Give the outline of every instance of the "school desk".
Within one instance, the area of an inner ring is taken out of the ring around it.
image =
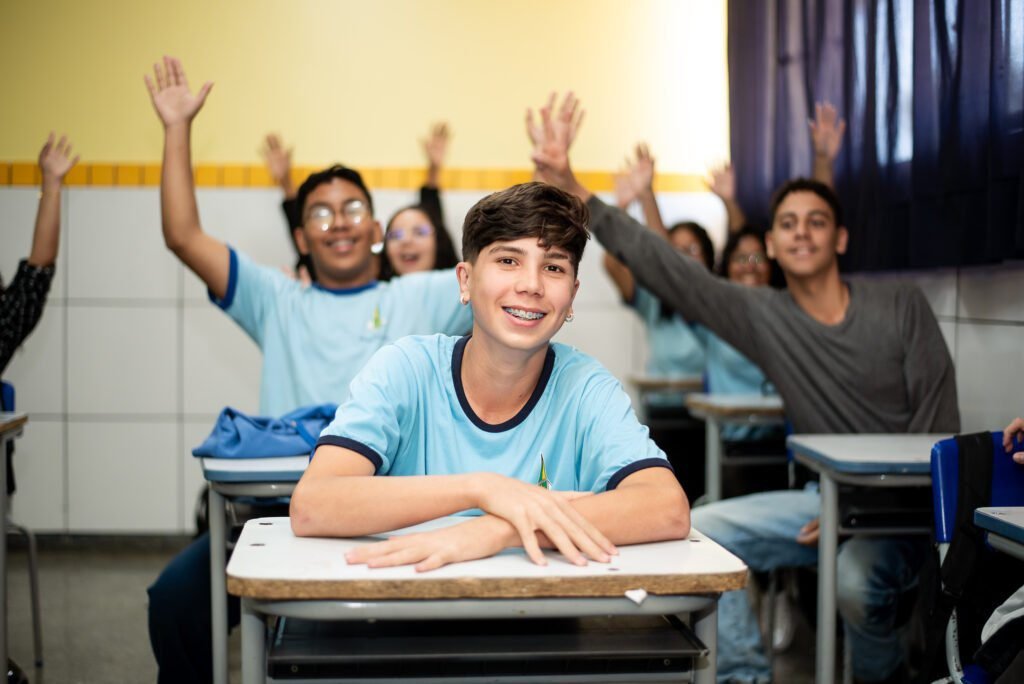
[[[983,507],[975,510],[974,515],[974,521],[975,525],[987,531],[988,542],[993,548],[1024,561],[1024,507]]]
[[[705,473],[706,483],[705,492],[708,501],[718,501],[721,497],[721,479],[722,455],[721,426],[726,425],[783,425],[785,421],[782,400],[777,396],[766,396],[758,394],[714,394],[696,393],[686,396],[686,405],[692,416],[704,419],[706,428],[705,451]],[[764,458],[758,461],[765,462]]]
[[[204,476],[210,485],[208,507],[210,534],[210,563],[213,672],[215,684],[228,684],[229,666],[228,661],[227,594],[225,578],[227,527],[227,501],[234,499],[277,499],[290,496],[296,484],[308,465],[309,456],[242,459],[230,458],[200,458]]]
[[[930,487],[930,458],[932,446],[949,434],[876,434],[830,435],[797,434],[788,437],[787,444],[792,451],[795,459],[820,475],[821,510],[819,534],[818,603],[816,645],[816,684],[830,684],[834,681],[835,661],[836,593],[836,559],[839,530],[839,508],[838,485],[842,483],[865,487]],[[909,530],[890,530],[893,534]]]
[[[721,592],[745,587],[747,572],[743,562],[695,530],[684,540],[620,547],[620,553],[608,564],[589,562],[584,568],[567,564],[557,552],[548,551],[549,566],[534,565],[520,549],[511,549],[489,558],[446,566],[432,572],[416,573],[410,566],[374,569],[345,563],[345,551],[389,535],[349,539],[295,538],[287,518],[263,518],[247,522],[227,569],[229,592],[242,598],[242,667],[244,684],[267,681],[266,616],[280,616],[287,619],[345,621],[369,625],[396,620],[438,621],[487,619],[504,621],[525,618],[581,618],[587,616],[689,615],[697,642],[703,644],[694,681],[714,683],[717,628],[717,601]],[[598,679],[545,679],[484,677],[467,671],[465,681],[602,681]],[[466,518],[445,518],[393,533],[398,534],[456,524]],[[644,681],[645,677],[620,673],[603,681]]]
[[[7,649],[6,570],[6,533],[0,544],[0,662],[6,670],[8,660]],[[0,412],[0,455],[6,459],[7,445],[11,442],[22,435],[24,426],[27,422],[27,416],[20,413]],[[7,487],[7,471],[6,464],[0,464],[0,492],[6,507]]]

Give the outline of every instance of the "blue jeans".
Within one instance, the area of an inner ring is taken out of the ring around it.
[[[852,654],[854,676],[865,681],[880,681],[894,673],[903,660],[902,634],[897,625],[898,603],[906,591],[916,585],[917,575],[929,546],[923,538],[889,537],[855,537],[841,545],[837,562],[837,603]],[[820,515],[820,498],[816,487],[801,490],[768,492],[721,501],[692,509],[692,525],[742,559],[754,571],[767,571],[787,567],[809,566],[817,564],[817,547],[800,545],[796,540],[798,529]],[[762,683],[771,681],[771,670],[764,649],[758,624],[745,590],[723,593],[719,606],[718,682]]]
[[[212,631],[210,577],[210,539],[207,533],[198,538],[176,556],[164,569],[153,585],[148,588],[149,602],[149,631],[151,644],[158,667],[158,680],[159,684],[175,682],[213,682],[212,651]],[[240,603],[239,598],[228,596],[228,620],[229,630],[240,623]]]

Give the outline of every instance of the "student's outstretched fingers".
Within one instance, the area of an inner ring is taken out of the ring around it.
[[[591,559],[600,562],[610,562],[610,554],[614,551],[614,547],[608,539],[591,523],[568,504],[564,509],[558,509],[552,513],[552,517],[555,521],[568,536],[574,547]]]

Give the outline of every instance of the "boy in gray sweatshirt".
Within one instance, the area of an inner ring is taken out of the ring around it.
[[[953,364],[935,319],[922,293],[910,284],[841,278],[837,262],[849,239],[838,199],[828,186],[801,178],[782,185],[772,202],[772,226],[766,236],[769,257],[776,259],[786,277],[787,289],[747,288],[718,278],[676,252],[669,244],[622,212],[604,204],[577,181],[567,158],[576,104],[570,95],[558,113],[543,108],[541,126],[530,128],[534,161],[539,177],[585,200],[591,211],[591,231],[609,252],[628,265],[638,281],[689,321],[704,325],[758,365],[779,390],[796,433],[873,433],[958,432],[960,427]],[[897,599],[914,584],[928,545],[920,538],[859,536],[841,546],[837,572],[838,604],[852,647],[855,678],[867,682],[893,681],[902,676],[903,649],[896,623]],[[817,563],[817,518],[821,501],[813,484],[806,489],[764,493],[724,501],[693,509],[693,525],[759,570]],[[769,682],[771,672],[745,592],[729,592],[720,602],[718,670],[721,682]]]

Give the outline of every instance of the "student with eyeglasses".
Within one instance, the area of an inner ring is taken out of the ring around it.
[[[450,235],[445,226],[440,194],[440,179],[450,135],[447,123],[437,123],[422,144],[427,163],[426,179],[419,191],[419,201],[396,212],[388,223],[383,243],[376,243],[373,251],[376,256],[382,248],[386,258],[379,259],[377,279],[386,282],[396,275],[405,275],[419,271],[452,269],[458,263],[458,257]],[[262,152],[270,175],[285,195],[282,205],[291,236],[293,229],[302,225],[303,218],[292,176],[292,150],[286,148],[277,134],[267,134]],[[315,270],[308,255],[300,252],[295,269],[296,276],[307,284],[316,279]]]
[[[242,327],[263,352],[259,412],[274,417],[302,406],[343,401],[352,379],[379,348],[409,334],[466,334],[472,326],[471,310],[459,304],[459,285],[453,270],[413,274],[382,283],[377,280],[377,257],[371,248],[382,239],[380,223],[374,219],[372,198],[358,171],[339,165],[311,174],[295,193],[302,223],[292,231],[299,253],[308,256],[317,278],[309,287],[270,267],[258,265],[246,255],[204,232],[200,224],[191,166],[190,139],[192,121],[202,107],[212,86],[209,82],[193,94],[179,60],[168,57],[154,67],[154,79],[145,78],[155,110],[164,127],[165,140],[161,186],[162,228],[167,247],[208,286],[210,299]],[[209,535],[203,535],[171,561],[148,591],[150,640],[158,663],[160,682],[204,682],[212,680]],[[229,597],[229,625],[239,622],[239,599]]]

